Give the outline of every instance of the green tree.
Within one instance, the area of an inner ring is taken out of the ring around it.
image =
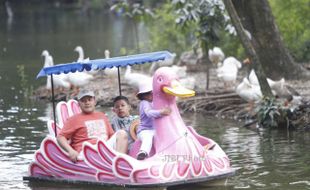
[[[271,8],[267,0],[232,0],[233,5],[236,10],[239,17],[243,26],[251,35],[251,41],[254,48],[257,54],[263,69],[267,76],[273,79],[278,79],[284,77],[287,79],[300,78],[309,78],[310,76],[308,71],[295,62],[283,42],[281,35],[273,17]]]
[[[174,5],[176,12],[179,16],[176,20],[177,24],[185,28],[191,27],[192,23],[195,23],[197,27],[196,27],[194,32],[197,40],[195,46],[196,48],[200,47],[203,51],[203,61],[210,65],[210,61],[207,59],[207,55],[208,49],[217,44],[220,40],[220,36],[221,32],[226,26],[228,17],[225,12],[225,7],[222,1],[210,0],[173,0],[172,3]],[[206,84],[206,90],[209,86],[209,67],[208,65],[206,76],[207,79]]]
[[[137,51],[140,52],[139,41],[138,24],[143,21],[145,21],[145,22],[154,17],[154,15],[151,9],[144,7],[144,5],[140,3],[133,1],[129,1],[123,0],[119,2],[110,7],[111,11],[113,11],[118,12],[127,17],[131,20],[135,30],[134,32],[136,35],[136,37]]]
[[[192,24],[192,26],[187,28],[182,28],[176,24],[175,20],[178,18],[174,11],[171,3],[164,3],[159,7],[154,10],[155,18],[148,24],[148,28],[150,40],[150,44],[147,44],[153,52],[154,51],[166,49],[171,51],[172,50],[179,55],[180,54],[185,51],[192,47],[193,39],[193,28],[196,28],[195,24]]]
[[[272,11],[284,41],[292,54],[296,61],[302,62],[310,60],[310,22],[310,0],[269,0]]]
[[[252,60],[254,67],[253,67],[256,73],[263,95],[267,97],[273,97],[270,87],[267,82],[265,74],[263,70],[261,62],[259,57],[256,51],[255,46],[258,42],[252,37],[247,34],[246,31],[243,26],[234,6],[232,2],[232,0],[223,0],[223,1],[228,12],[239,36],[247,52],[252,59]]]

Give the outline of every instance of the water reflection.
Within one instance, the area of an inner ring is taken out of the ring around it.
[[[309,181],[306,176],[310,173],[308,165],[310,156],[304,152],[309,148],[309,135],[296,132],[276,131],[253,131],[241,128],[237,122],[231,121],[217,120],[213,118],[208,118],[201,114],[184,113],[185,123],[196,128],[200,133],[216,140],[229,156],[234,167],[239,169],[236,175],[225,182],[216,186],[196,185],[190,187],[196,189],[241,189],[305,189],[310,188]],[[64,189],[69,188],[84,189],[88,187],[77,187],[65,185],[59,185],[44,183],[35,183],[29,184],[21,180],[22,176],[27,175],[28,165],[32,161],[34,152],[38,147],[47,132],[44,120],[51,115],[51,104],[47,104],[47,109],[43,105],[36,108],[23,108],[16,106],[11,106],[7,110],[3,110],[5,121],[5,125],[1,124],[0,155],[0,159],[1,163],[0,168],[1,172],[0,176],[4,185],[5,189],[26,189],[30,187],[32,189]],[[183,187],[181,186],[177,189],[188,189],[188,186]],[[110,108],[103,109],[110,114]],[[24,120],[29,114],[32,116]],[[96,189],[97,187],[91,188]]]

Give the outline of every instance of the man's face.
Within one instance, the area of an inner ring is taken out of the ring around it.
[[[79,104],[83,113],[87,113],[85,114],[91,113],[95,111],[95,107],[96,103],[95,98],[90,96],[86,96],[84,97],[79,100]]]

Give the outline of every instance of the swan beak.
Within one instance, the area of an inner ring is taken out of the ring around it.
[[[167,94],[183,98],[195,96],[195,91],[188,89],[182,86],[181,85],[178,80],[173,80],[170,87],[166,86],[163,87],[163,91]]]

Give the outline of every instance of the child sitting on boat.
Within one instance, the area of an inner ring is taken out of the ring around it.
[[[132,136],[130,132],[132,127],[139,124],[139,118],[136,114],[135,116],[131,115],[130,114],[131,107],[129,101],[127,97],[123,96],[118,96],[114,98],[113,102],[114,106],[113,107],[113,111],[116,115],[112,118],[111,124],[114,131],[123,130],[125,130],[127,132],[128,138],[128,152],[135,140]]]
[[[140,117],[140,124],[137,133],[138,138],[140,139],[142,143],[139,151],[137,155],[137,159],[140,160],[144,160],[149,154],[152,147],[153,142],[153,138],[155,131],[153,125],[153,119],[168,115],[172,112],[170,108],[165,108],[158,110],[154,110],[152,105],[153,97],[152,91],[152,87],[151,83],[148,83],[144,82],[139,85],[139,91],[137,95],[137,98],[142,101],[140,101],[139,109]]]

